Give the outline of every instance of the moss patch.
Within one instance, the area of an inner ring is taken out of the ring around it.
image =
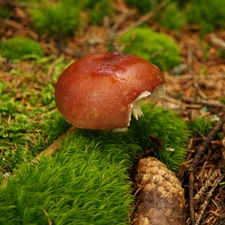
[[[1,41],[0,44],[0,52],[1,56],[5,57],[9,59],[22,59],[33,58],[35,59],[40,58],[44,56],[44,52],[41,47],[40,43],[37,42],[29,38],[13,37],[6,41]]]
[[[78,30],[80,26],[80,11],[79,4],[75,4],[71,2],[65,1],[66,2],[51,3],[47,3],[39,5],[29,10],[29,12],[31,16],[31,20],[36,30],[40,32],[41,34],[49,37],[66,38],[70,36],[75,34]]]
[[[153,147],[157,144],[151,141],[151,135],[158,136],[162,144],[159,151],[155,153],[175,171],[185,157],[186,153],[184,146],[189,133],[186,124],[173,112],[159,108],[152,109],[150,105],[143,105],[143,109],[145,116],[138,121],[132,120],[132,124],[128,131],[120,133],[114,131],[84,130],[79,129],[73,133],[69,135],[61,145],[58,152],[53,156],[42,158],[39,164],[24,164],[20,165],[15,177],[11,177],[6,186],[0,189],[0,223],[14,224],[18,223],[31,224],[34,220],[36,224],[48,224],[51,220],[51,223],[56,224],[129,224],[129,214],[132,208],[133,198],[131,187],[131,182],[129,173],[134,159],[142,154],[145,149]],[[173,151],[167,149],[174,148]]]
[[[69,126],[67,123],[55,109],[54,94],[54,80],[68,64],[62,64],[63,58],[53,60],[49,58],[42,58],[42,63],[37,61],[30,63],[18,63],[13,64],[15,68],[11,69],[8,73],[6,72],[2,74],[3,79],[0,79],[0,149],[0,175],[9,172],[16,168],[18,163],[25,161],[29,158],[34,156],[51,144],[59,135],[67,130]],[[53,74],[51,77],[47,77],[47,73],[52,62],[54,65]],[[48,60],[49,65],[43,67],[43,60]]]
[[[175,41],[165,34],[158,33],[151,30],[152,29],[139,27],[133,29],[122,36],[119,41],[124,47],[123,52],[137,55],[151,62],[159,67],[160,69],[165,70],[176,66],[180,63],[179,48]]]
[[[126,171],[132,152],[129,148],[134,149],[135,148],[124,144],[122,150],[115,142],[108,146],[100,142],[96,143],[95,141],[81,135],[73,134],[68,137],[60,148],[60,152],[56,154],[54,158],[51,157],[42,159],[40,163],[36,165],[23,165],[14,179],[10,180],[7,186],[0,191],[0,222],[3,224],[30,224],[35,221],[35,224],[48,224],[48,220],[55,224],[128,224],[128,216],[133,198],[131,193],[129,177]],[[136,146],[136,152],[140,147]]]

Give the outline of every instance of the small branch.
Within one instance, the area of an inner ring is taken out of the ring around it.
[[[187,55],[188,69],[189,74],[193,75],[194,71],[193,73],[193,51],[191,47],[188,47]]]
[[[205,192],[206,194],[207,189],[214,183],[215,179],[217,179],[219,175],[218,169],[217,171],[216,169],[206,181],[204,184],[195,196],[194,198],[194,202],[197,203],[201,197],[202,197]]]
[[[112,27],[111,30],[115,32],[116,34],[116,32],[120,26],[123,22],[124,21],[129,17],[133,16],[137,11],[136,9],[132,9],[130,10],[125,13],[124,13],[120,16],[118,18]]]
[[[195,225],[195,217],[194,202],[194,172],[190,172],[189,177],[189,200],[190,198],[189,203],[190,214],[191,224],[194,225]]]
[[[210,43],[214,46],[220,49],[225,50],[225,42],[224,40],[219,38],[214,34],[209,34],[211,35],[208,35],[207,39],[209,42]]]
[[[166,6],[167,2],[168,1],[163,1],[154,8],[155,9],[151,11],[143,16],[138,20],[132,24],[128,27],[124,28],[123,30],[119,31],[118,30],[120,26],[123,22],[125,20],[129,17],[134,15],[136,12],[136,10],[130,10],[127,12],[123,14],[117,19],[112,27],[111,28],[109,18],[107,15],[104,19],[104,26],[107,33],[108,38],[108,42],[111,43],[114,52],[115,51],[121,53],[121,52],[120,48],[116,42],[116,38],[121,36],[125,33],[134,28],[140,25],[148,20],[152,17],[161,9]]]
[[[60,142],[64,140],[68,132],[69,133],[70,133],[76,129],[76,128],[72,126],[66,133],[62,135],[54,142],[48,147],[38,155],[32,160],[33,163],[37,163],[39,162],[41,157],[44,156],[48,156],[52,154],[58,149],[59,145]]]
[[[182,102],[195,104],[199,104],[211,107],[224,108],[225,108],[225,104],[224,104],[217,102],[212,102],[207,100],[201,99],[196,99],[190,98],[183,96],[178,95],[171,93],[167,93],[170,97],[181,100]]]
[[[211,196],[212,198],[213,192],[214,192],[216,188],[223,179],[224,177],[224,175],[221,175],[221,176],[217,178],[217,179],[213,185],[213,186],[207,196],[203,205],[203,207],[195,224],[195,225],[199,225],[204,214],[209,203]]]
[[[119,53],[121,53],[121,51],[118,45],[115,40],[116,38],[116,33],[115,31],[111,29],[110,24],[109,18],[107,15],[104,19],[104,26],[107,32],[108,40],[107,40],[110,44],[111,42],[112,48],[113,46],[113,51],[115,51]]]
[[[189,187],[190,209],[191,224],[194,225],[195,225],[194,204],[194,176],[196,169],[197,166],[205,153],[206,149],[207,150],[210,143],[214,138],[217,132],[221,130],[222,130],[223,125],[225,122],[225,114],[221,119],[215,126],[208,135],[202,144],[197,150],[192,162],[190,165],[189,170]]]
[[[217,132],[220,132],[218,131],[222,130],[223,125],[225,122],[225,115],[224,115],[219,122],[217,122],[215,126],[208,135],[202,144],[198,149],[190,166],[189,171],[192,172],[192,171],[195,172],[195,170],[199,162],[202,158],[210,143],[214,138]]]
[[[143,16],[138,20],[132,24],[128,27],[127,27],[124,29],[120,31],[119,31],[117,35],[120,36],[121,36],[125,33],[134,28],[140,25],[148,20],[155,15],[158,11],[164,7],[165,7],[168,2],[167,1],[163,1],[155,7],[154,10],[151,11]]]

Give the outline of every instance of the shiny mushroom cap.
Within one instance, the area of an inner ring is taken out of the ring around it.
[[[140,107],[140,99],[144,98],[151,95],[151,99],[161,99],[165,97],[166,93],[166,88],[165,79],[162,73],[156,66],[141,58],[130,54],[108,53],[95,53],[86,56],[72,63],[62,74],[57,81],[55,89],[55,101],[58,109],[68,122],[78,128],[97,129],[104,129],[125,128],[129,126],[132,113],[137,120],[142,114]]]

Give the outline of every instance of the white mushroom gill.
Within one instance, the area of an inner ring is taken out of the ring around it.
[[[138,120],[139,117],[143,116],[143,112],[141,110],[140,104],[142,99],[147,97],[150,96],[150,98],[154,101],[158,99],[164,99],[166,96],[166,84],[164,83],[155,88],[153,93],[149,92],[150,91],[145,91],[140,94],[133,102],[131,105],[131,111],[130,111],[133,116]],[[131,115],[130,116],[131,118]]]
[[[164,99],[166,96],[166,85],[165,83],[160,85],[154,89],[153,93],[149,92],[150,91],[145,91],[143,92],[132,102],[129,114],[129,121],[127,125],[127,127],[123,128],[119,128],[113,129],[114,131],[119,132],[123,132],[127,130],[129,125],[130,125],[131,115],[131,114],[138,120],[142,115],[143,117],[143,112],[142,112],[140,104],[143,99],[144,98],[149,97],[154,101],[158,99]]]
[[[147,97],[152,94],[150,93],[152,92],[145,91],[143,92],[132,102],[131,107],[131,114],[138,120],[139,117],[143,116],[143,112],[141,110],[140,103],[142,99]]]
[[[152,100],[163,99],[166,97],[166,92],[167,88],[165,83],[162,84],[155,88],[153,93],[152,93],[150,97],[151,97]]]

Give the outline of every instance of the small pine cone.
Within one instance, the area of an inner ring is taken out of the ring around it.
[[[185,206],[184,191],[179,180],[176,177],[164,164],[155,158],[151,157],[141,159],[138,165],[137,170],[137,174],[135,178],[135,183],[137,191],[138,189],[139,199],[138,197],[139,202],[135,212],[133,223],[131,224],[138,225],[185,225]]]

